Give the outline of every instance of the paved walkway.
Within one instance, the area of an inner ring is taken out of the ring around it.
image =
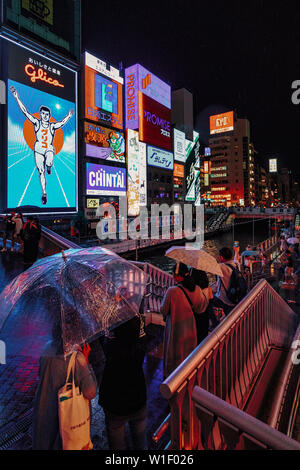
[[[38,381],[38,363],[36,358],[25,356],[7,356],[7,365],[0,365],[0,449],[31,449],[32,443],[31,434],[33,400]],[[150,437],[168,414],[168,404],[160,395],[159,387],[162,381],[162,349],[163,327],[158,325],[148,325],[147,330],[148,345],[144,365],[144,370],[147,384],[148,396],[148,421],[147,426],[148,448],[153,449],[157,448]],[[0,291],[17,275],[24,270],[21,255],[9,253],[0,254]],[[92,403],[93,410],[91,431],[95,449],[104,450],[108,448],[103,409],[98,405],[96,397]],[[300,316],[300,298],[298,294],[297,303],[292,306]],[[168,432],[160,445],[162,448],[167,444]]]
[[[0,364],[0,449],[30,449],[32,444],[31,437],[31,432],[33,401],[38,381],[38,362],[35,357],[16,355],[12,353],[6,359],[6,365]],[[147,329],[147,352],[145,357],[144,368],[148,392],[148,418],[147,433],[149,449],[157,448],[151,438],[153,433],[168,414],[167,402],[161,397],[159,387],[162,381],[162,350],[163,326],[149,325]],[[0,254],[0,293],[13,279],[27,268],[23,263],[22,254],[8,252]],[[92,423],[92,438],[96,449],[108,449],[103,409],[97,404],[97,396],[92,403],[93,412]],[[167,444],[166,439],[163,444]]]
[[[38,362],[36,358],[25,356],[7,356],[6,365],[0,365],[0,449],[31,449],[32,443],[31,437],[32,433],[32,412],[35,393],[38,382]],[[168,414],[168,404],[160,395],[159,387],[162,381],[162,348],[163,326],[150,325],[146,328],[148,341],[144,365],[144,371],[146,379],[148,395],[148,420],[147,427],[148,449],[157,449],[151,438],[154,432]],[[92,403],[92,421],[91,432],[95,449],[108,450],[103,408],[97,403],[97,396]],[[165,438],[163,445],[168,444]]]

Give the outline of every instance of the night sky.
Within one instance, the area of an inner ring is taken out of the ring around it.
[[[83,0],[82,5],[82,36],[83,48],[116,66],[121,62],[124,68],[133,64],[139,63],[170,84],[173,90],[184,87],[194,94],[194,126],[205,142],[208,137],[208,115],[217,112],[235,109],[240,117],[247,117],[251,123],[252,140],[262,163],[266,163],[268,158],[278,158],[280,167],[287,167],[300,175],[299,161],[300,153],[300,106],[293,105],[291,99],[292,92],[291,83],[300,78],[300,5],[293,1],[273,2],[269,0],[233,1],[174,0],[148,1],[137,3],[126,1]]]

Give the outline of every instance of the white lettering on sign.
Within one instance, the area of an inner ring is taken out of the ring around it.
[[[0,341],[0,364],[5,365],[6,363],[6,346],[4,342],[2,341]]]
[[[6,85],[4,81],[0,80],[0,104],[6,104]]]

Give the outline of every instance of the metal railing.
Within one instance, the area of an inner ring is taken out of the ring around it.
[[[42,229],[41,238],[39,244],[39,250],[43,256],[50,256],[59,252],[62,250],[66,250],[72,248],[80,248],[80,246],[67,239],[62,236],[43,226],[42,225]]]
[[[292,310],[265,280],[261,280],[248,295],[231,313],[193,352],[161,385],[160,389],[163,397],[169,401],[171,411],[170,418],[171,448],[180,450],[184,449],[188,450],[199,448],[200,424],[197,418],[194,404],[192,400],[192,393],[195,386],[199,386],[228,403],[241,409],[245,407],[259,374],[263,367],[271,348],[289,348],[296,328],[295,323],[295,315]]]
[[[205,424],[201,430],[201,438],[199,448],[212,449],[216,450],[220,449],[233,450],[300,450],[300,443],[277,431],[264,423],[242,411],[212,394],[198,387],[195,387],[192,394],[192,399],[194,403],[199,422]]]
[[[261,249],[266,257],[266,261],[263,267],[262,261],[256,261],[252,263],[250,269],[247,270],[247,275],[249,290],[251,290],[261,279],[265,279],[269,281],[276,278],[277,274],[273,263],[280,253],[279,250],[279,241],[277,235],[274,236],[262,242],[257,245],[257,249]]]
[[[280,216],[284,215],[293,216],[295,212],[295,208],[285,208],[287,207],[281,208],[271,208],[249,207],[245,207],[243,208],[233,208],[231,209],[233,213],[242,214],[260,215],[276,216]]]
[[[136,262],[132,263],[144,270],[145,273],[149,275],[149,277],[145,292],[142,309],[144,313],[151,312],[160,312],[161,303],[163,299],[168,288],[174,285],[174,279],[172,275],[148,263]]]

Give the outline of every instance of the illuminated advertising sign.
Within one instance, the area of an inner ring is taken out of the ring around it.
[[[91,198],[87,198],[86,205],[87,208],[90,209],[94,209],[99,207],[99,199]]]
[[[173,173],[175,177],[185,178],[184,177],[184,165],[182,165],[174,163],[174,173]]]
[[[51,212],[74,211],[77,207],[77,100],[76,96],[77,78],[77,73],[45,57],[13,43],[8,43],[8,95],[7,108],[8,112],[7,139],[7,208],[16,208],[30,205],[30,212]]]
[[[176,161],[180,161],[184,163],[186,159],[185,146],[185,133],[176,129],[174,129],[174,158]]]
[[[272,173],[277,173],[277,159],[269,159],[269,172]]]
[[[222,133],[229,132],[234,130],[234,113],[232,110],[231,112],[210,116],[210,134],[217,134]]]
[[[167,108],[171,110],[171,87],[157,77],[139,64],[135,64],[125,70],[125,96],[126,128],[135,129],[139,129],[139,92]]]
[[[147,145],[147,159],[148,165],[157,167],[165,169],[172,170],[174,169],[174,160],[173,153],[151,146]]]
[[[171,129],[171,111],[167,108],[139,92],[139,139],[143,142],[163,148],[167,150],[172,150]]]
[[[112,66],[108,66],[106,62],[99,59],[91,54],[87,52],[85,52],[85,65],[91,68],[103,75],[123,85],[124,81],[124,79],[122,78],[118,69]]]
[[[88,163],[86,165],[86,194],[91,195],[126,196],[126,169],[124,168]]]
[[[130,67],[125,69],[125,102],[126,124],[126,128],[136,130],[139,126],[139,110],[138,77],[138,69],[137,65]]]
[[[124,134],[118,131],[109,129],[102,126],[92,124],[85,122],[84,126],[84,130],[86,146],[86,156],[103,159],[111,161],[115,161],[121,163],[125,163],[125,143]]]
[[[140,211],[140,198],[139,191],[140,187],[139,174],[139,147],[138,132],[128,129],[127,132],[127,168],[128,188],[127,192],[128,206],[128,216],[137,216]]]
[[[30,0],[22,0],[21,5],[22,9],[26,11],[29,15],[53,26],[53,0],[40,0],[36,1]]]
[[[85,55],[85,118],[91,120],[112,126],[123,130],[123,110],[122,97],[123,79],[116,68],[112,67],[108,68],[106,63],[86,52]]]
[[[183,178],[176,177],[175,176],[173,180],[174,188],[178,189],[181,188],[182,190],[183,186]]]
[[[211,156],[211,148],[210,147],[206,147],[205,150],[205,156]]]
[[[139,177],[140,189],[139,187],[140,195],[140,206],[147,206],[147,163],[146,144],[140,142],[139,145]]]
[[[195,206],[200,206],[201,204],[201,195],[200,191],[201,185],[200,177],[200,173],[198,170],[195,175]]]
[[[200,149],[199,134],[194,131],[193,136],[195,138],[193,142],[186,140],[186,162],[185,166],[186,188],[186,201],[195,202],[195,205],[199,205],[200,195]]]
[[[140,65],[138,65],[139,71],[138,77],[139,81],[139,91],[166,107],[171,109],[171,87],[156,76]]]

